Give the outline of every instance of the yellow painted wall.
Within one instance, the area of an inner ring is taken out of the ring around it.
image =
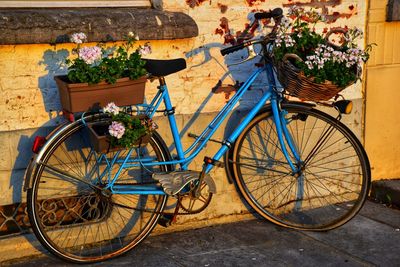
[[[367,42],[377,44],[373,51],[367,67],[366,86],[365,141],[366,149],[371,163],[372,171],[372,178],[375,180],[381,179],[400,178],[400,68],[400,22],[385,22],[387,0],[370,0],[370,5],[368,17],[368,31]]]
[[[61,123],[60,106],[53,76],[65,73],[64,57],[70,55],[74,44],[58,44],[54,46],[47,44],[35,45],[0,45],[0,146],[2,153],[0,160],[0,206],[25,201],[25,194],[22,190],[22,183],[25,169],[31,156],[30,148],[35,135],[45,135],[43,129]],[[154,52],[150,57],[163,59],[183,57],[187,62],[187,69],[167,77],[167,82],[171,90],[171,97],[176,109],[179,129],[183,129],[190,123],[189,132],[199,133],[212,119],[215,114],[226,102],[225,94],[213,94],[212,89],[220,79],[226,84],[232,84],[236,80],[245,81],[254,67],[254,63],[227,68],[226,59],[219,54],[225,40],[223,34],[217,33],[221,28],[221,19],[228,21],[230,31],[234,33],[243,29],[248,22],[248,14],[254,10],[266,10],[276,7],[289,7],[295,1],[285,0],[260,0],[256,1],[244,0],[199,1],[198,5],[190,6],[183,0],[165,0],[164,5],[167,10],[184,12],[194,18],[199,28],[199,34],[196,38],[176,40],[150,41]],[[195,216],[180,216],[178,223],[212,223],[211,220],[226,221],[238,220],[247,214],[247,209],[239,198],[234,186],[228,183],[223,169],[216,168],[211,175],[215,178],[218,191],[207,210]],[[366,0],[335,0],[328,3],[324,0],[299,0],[295,3],[324,10],[326,14],[337,18],[329,27],[344,26],[364,28],[366,19]],[[346,122],[356,133],[361,133],[361,116],[362,105],[361,82],[345,90],[346,97],[357,100],[359,112],[354,112],[352,117],[347,117]],[[212,156],[220,145],[210,143],[190,168],[200,170],[204,155]],[[250,96],[246,96],[239,105],[251,105],[258,100],[260,92],[255,85]],[[159,121],[161,134],[170,146],[171,140],[170,132],[166,125],[166,120]],[[149,100],[155,94],[157,81],[146,87],[146,95]],[[224,134],[224,126],[213,137],[222,141]],[[186,149],[192,141],[187,137],[183,137],[183,144]],[[236,56],[233,61],[241,60],[240,56]],[[202,114],[198,117],[194,113],[198,111]],[[226,10],[221,9],[221,5],[226,5]],[[138,43],[144,44],[144,40]]]

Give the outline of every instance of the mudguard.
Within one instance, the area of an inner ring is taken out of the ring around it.
[[[59,125],[51,132],[45,137],[46,142],[44,144],[38,153],[33,155],[26,169],[24,178],[23,189],[25,191],[33,187],[33,182],[31,178],[32,177],[32,173],[34,170],[35,165],[37,164],[39,159],[42,157],[43,153],[49,144],[57,137],[63,132],[67,129],[76,125],[77,124],[82,122],[82,119],[80,119],[76,121],[71,123],[70,122],[66,122]]]

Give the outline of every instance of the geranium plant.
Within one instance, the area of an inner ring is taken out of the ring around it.
[[[326,29],[320,33],[316,31],[316,25],[320,22],[324,22],[324,18],[321,14],[314,10],[305,10],[304,8],[292,7],[289,11],[287,16],[282,17],[281,22],[277,29],[275,45],[273,52],[276,60],[281,61],[286,54],[295,54],[302,60],[292,60],[292,63],[302,72],[316,83],[332,83],[340,87],[344,87],[358,79],[362,64],[368,60],[371,45],[367,45],[366,49],[362,49],[357,46],[357,40],[362,38],[363,32],[357,28],[351,29],[346,27],[333,30],[333,33],[341,35],[337,44],[333,44],[329,37],[330,33]]]
[[[151,53],[151,47],[149,43],[147,43],[135,49],[133,49],[138,37],[131,32],[126,37],[126,42],[119,46],[106,47],[105,44],[100,44],[93,46],[83,46],[87,39],[86,35],[83,33],[76,33],[71,35],[71,42],[76,43],[77,47],[73,49],[72,54],[76,56],[72,59],[67,59],[66,62],[68,65],[68,79],[74,83],[84,83],[95,84],[104,81],[111,83],[115,83],[117,79],[124,77],[128,77],[133,80],[137,79],[147,73],[144,67],[145,63],[141,58],[141,56]]]
[[[104,113],[110,114],[112,121],[108,128],[108,134],[110,137],[111,147],[122,147],[129,148],[139,144],[141,138],[152,133],[156,129],[158,128],[152,119],[145,117],[133,116],[125,112],[122,112],[121,108],[117,106],[112,102],[106,105],[103,109]]]

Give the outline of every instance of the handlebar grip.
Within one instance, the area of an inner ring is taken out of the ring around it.
[[[225,48],[220,51],[223,57],[224,56],[226,55],[242,49],[244,48],[246,43],[243,43],[236,45],[226,48]]]
[[[269,12],[263,12],[255,13],[254,15],[255,19],[265,19],[277,17],[281,16],[283,14],[283,10],[280,8],[276,8]]]

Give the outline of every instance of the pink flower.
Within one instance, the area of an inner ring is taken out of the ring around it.
[[[96,46],[92,47],[84,47],[80,48],[78,52],[79,58],[81,58],[85,63],[90,65],[94,63],[97,60],[101,59],[102,55],[102,52],[100,47]]]
[[[83,32],[79,32],[81,33],[76,33],[72,34],[70,39],[72,43],[80,44],[86,41],[87,37]]]
[[[103,112],[106,113],[110,113],[114,115],[115,115],[119,114],[119,110],[120,110],[118,106],[116,106],[114,102],[111,102],[107,104],[106,107],[103,108]]]
[[[150,43],[146,43],[143,47],[139,47],[138,51],[140,55],[147,55],[152,53],[152,49]]]
[[[122,138],[125,132],[125,128],[123,124],[115,121],[112,121],[112,123],[109,127],[109,131],[110,135],[117,138],[118,139]]]

